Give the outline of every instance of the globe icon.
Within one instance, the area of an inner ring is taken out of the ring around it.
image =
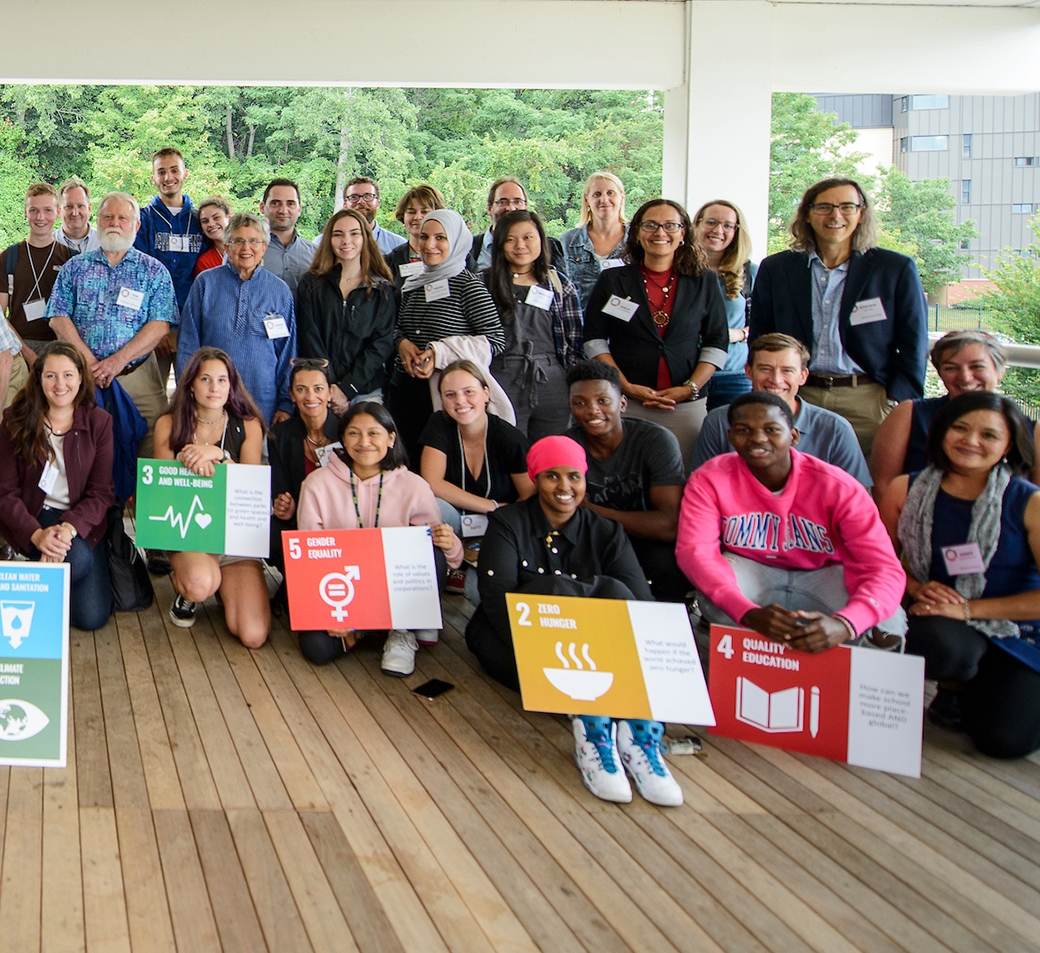
[[[24,733],[28,726],[28,715],[20,705],[4,703],[0,705],[0,734],[7,738],[13,738]]]

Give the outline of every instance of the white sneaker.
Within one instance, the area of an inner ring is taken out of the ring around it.
[[[432,647],[438,644],[440,630],[436,629],[423,629],[421,630],[415,630],[414,635],[419,645],[425,647]]]
[[[683,804],[683,792],[671,774],[662,757],[661,743],[664,733],[664,726],[658,721],[633,720],[620,720],[617,732],[617,745],[626,771],[631,775],[640,794],[647,801],[662,806],[679,806]]]
[[[397,677],[403,677],[413,674],[415,666],[415,657],[418,647],[418,643],[412,631],[394,629],[389,632],[385,643],[381,661],[381,670],[385,674]]]
[[[573,718],[572,725],[575,738],[575,749],[574,756],[585,786],[594,796],[604,800],[626,804],[632,800],[631,787],[621,766],[617,745],[617,727],[609,717],[579,716]]]

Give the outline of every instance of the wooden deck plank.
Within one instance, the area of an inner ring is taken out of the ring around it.
[[[31,953],[40,949],[41,935],[41,895],[44,768],[15,767],[11,770],[8,794],[3,867],[0,888],[0,953]]]
[[[218,639],[193,632],[196,648],[204,665],[226,725],[231,737],[258,808],[262,810],[284,810],[292,808],[292,802],[232,671]]]
[[[131,945],[125,898],[123,877],[114,808],[88,806],[80,808],[79,819],[83,868],[84,915],[87,949],[92,953],[131,953]]]
[[[268,948],[274,951],[306,951],[312,947],[262,815],[259,810],[234,810],[227,812],[228,822]]]
[[[0,766],[0,870],[1,872],[4,856],[4,845],[6,833],[8,797],[11,770],[10,766]],[[70,748],[70,757],[74,757],[74,750]],[[70,735],[72,734],[70,725]]]
[[[189,809],[212,810],[221,808],[221,802],[191,709],[170,643],[157,606],[153,605],[152,609],[139,614],[143,639],[173,754],[185,806]]]
[[[263,814],[267,829],[301,917],[312,947],[316,953],[357,953],[358,947],[337,900],[296,811],[268,811]]]
[[[80,806],[114,807],[112,794],[107,747],[93,633],[72,629],[70,633],[70,669],[71,693],[75,703],[72,707],[76,736],[80,740],[76,750],[77,764],[77,786]]]
[[[168,905],[178,950],[193,953],[221,953],[220,939],[200,860],[187,810],[164,809],[153,811],[153,820],[166,888]]]
[[[189,816],[220,939],[220,947],[223,953],[258,953],[268,949],[238,856],[224,811],[189,811]]]
[[[1034,822],[1040,822],[1040,800],[1034,799],[979,768],[974,764],[934,745],[927,747],[923,768],[927,776],[940,780],[950,776],[957,778],[959,784],[963,784],[971,797],[983,796],[994,799],[1009,806],[1020,815],[1024,815]],[[994,814],[996,809],[988,808]]]
[[[118,613],[115,618],[119,637],[119,644],[148,795],[148,804],[155,809],[184,809],[185,805],[170,742],[143,638],[138,613]]]

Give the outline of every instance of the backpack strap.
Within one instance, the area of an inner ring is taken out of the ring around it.
[[[5,268],[8,280],[8,297],[13,296],[14,290],[14,275],[18,260],[19,247],[20,243],[16,242],[8,246],[5,252]]]
[[[558,300],[562,302],[563,294],[563,289],[561,280],[555,267],[550,266],[548,270],[548,278],[553,287]]]

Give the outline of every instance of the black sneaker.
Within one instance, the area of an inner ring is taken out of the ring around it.
[[[963,732],[964,730],[959,703],[959,693],[940,687],[927,711],[928,720],[938,727],[951,732]]]
[[[184,628],[190,628],[195,624],[197,603],[186,600],[183,596],[178,594],[172,604],[170,610],[170,618],[174,625]]]
[[[156,575],[168,575],[171,571],[171,564],[164,551],[154,550],[146,550],[146,563],[149,573]]]

